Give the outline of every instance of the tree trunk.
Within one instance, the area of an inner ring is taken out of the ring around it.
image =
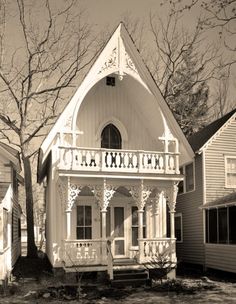
[[[24,169],[24,182],[25,186],[26,204],[26,209],[27,229],[27,257],[37,257],[37,248],[35,244],[34,231],[34,225],[33,206],[32,179],[31,166],[29,157],[25,157],[23,154],[22,158]]]

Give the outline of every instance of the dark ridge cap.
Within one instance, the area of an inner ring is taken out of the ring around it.
[[[192,135],[188,138],[188,140],[194,152],[197,152],[213,135],[229,120],[236,111],[236,109],[233,110],[222,117],[214,121],[207,126]]]

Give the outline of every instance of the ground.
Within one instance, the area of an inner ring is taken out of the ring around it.
[[[127,286],[120,289],[111,287],[107,284],[101,283],[97,284],[92,276],[88,277],[82,279],[80,289],[76,283],[66,284],[57,277],[56,279],[49,270],[47,265],[41,259],[37,261],[25,258],[17,264],[12,281],[5,290],[0,290],[1,295],[0,304],[12,303],[41,303],[63,303],[102,304],[110,304],[125,303],[134,304],[143,303],[147,304],[178,303],[236,303],[236,282],[235,277],[230,277],[226,275],[211,274],[204,276],[200,273],[192,272],[181,272],[174,281],[156,281],[150,286],[132,288]]]

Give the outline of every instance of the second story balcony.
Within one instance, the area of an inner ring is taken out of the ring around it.
[[[65,170],[82,171],[105,172],[141,173],[162,174],[179,174],[179,153],[171,152],[142,151],[140,150],[131,150],[95,148],[83,148],[63,146],[58,146],[59,156],[59,162],[58,169]]]

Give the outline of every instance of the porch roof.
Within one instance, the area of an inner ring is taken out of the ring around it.
[[[229,194],[221,197],[213,201],[207,203],[202,206],[203,209],[208,209],[222,207],[232,205],[236,205],[236,192],[233,192]]]

